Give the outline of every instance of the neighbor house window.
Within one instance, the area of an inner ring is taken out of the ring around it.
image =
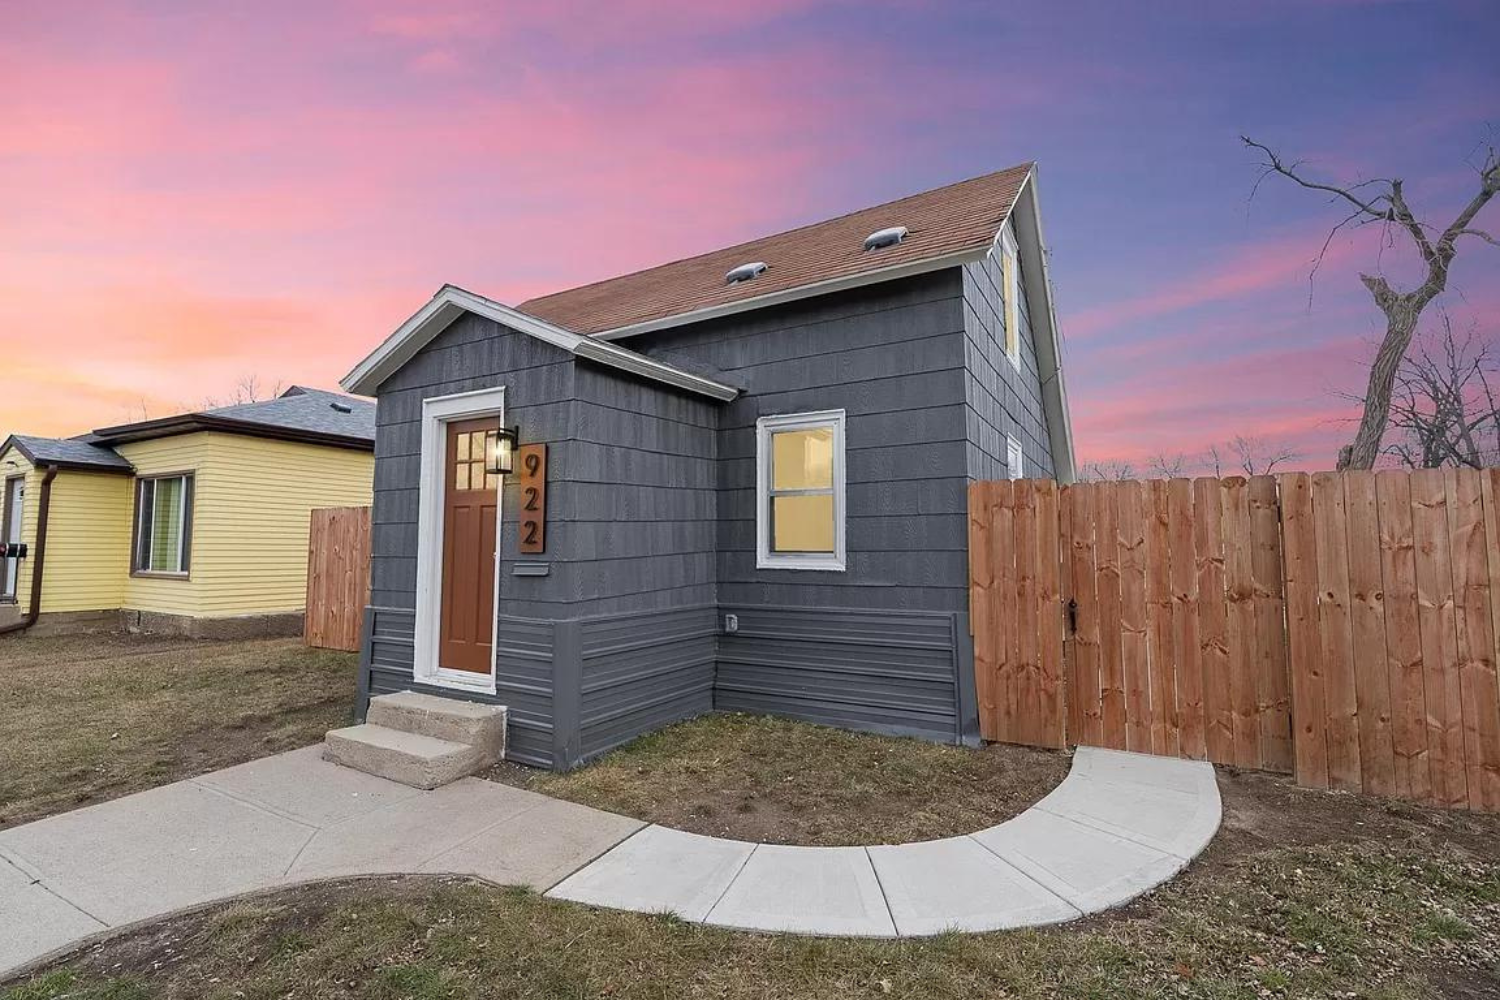
[[[757,563],[758,567],[842,571],[845,567],[845,474],[844,411],[838,410],[760,418],[757,424]]]
[[[1024,464],[1022,446],[1020,440],[1007,435],[1006,439],[1007,461],[1007,469],[1008,477],[1013,480],[1024,478]]]
[[[174,475],[139,479],[137,485],[133,571],[147,573],[186,574],[189,568],[192,522],[193,475],[189,474]]]
[[[1020,344],[1019,291],[1016,244],[1010,230],[1006,229],[1003,234],[1001,244],[1001,257],[1004,335],[1004,348],[1007,357],[1015,368],[1020,369]]]

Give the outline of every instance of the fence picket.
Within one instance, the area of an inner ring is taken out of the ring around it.
[[[1203,686],[1207,759],[1219,763],[1234,763],[1233,717],[1227,641],[1227,606],[1225,601],[1221,485],[1218,479],[1200,478],[1194,480],[1195,526],[1195,545],[1197,564],[1199,636]]]
[[[1291,731],[1291,700],[1287,650],[1279,499],[1275,477],[1261,474],[1248,480],[1252,542],[1252,574],[1256,635],[1254,665],[1259,723],[1261,767],[1272,771],[1291,772],[1294,764]]]
[[[1197,564],[1194,526],[1195,512],[1193,483],[1187,479],[1172,479],[1168,485],[1171,555],[1170,578],[1172,593],[1172,618],[1173,646],[1176,656],[1177,711],[1180,722],[1180,746],[1183,756],[1203,760],[1207,755],[1201,652],[1198,634],[1197,585]]]
[[[1098,598],[1101,659],[1101,707],[1100,746],[1123,750],[1127,747],[1125,681],[1122,655],[1121,580],[1119,514],[1116,484],[1107,482],[1095,485],[1098,513],[1095,542],[1098,561]]]
[[[1380,536],[1381,576],[1384,594],[1386,663],[1392,715],[1393,778],[1396,796],[1420,802],[1431,801],[1432,791],[1428,762],[1423,651],[1419,620],[1410,476],[1403,472],[1380,472],[1375,475]]]
[[[1352,660],[1356,685],[1360,768],[1364,790],[1387,797],[1397,794],[1391,728],[1391,705],[1385,631],[1385,616],[1377,490],[1374,472],[1352,471],[1342,474],[1346,508]]]
[[[1494,751],[1500,740],[1500,715],[1494,710],[1500,699],[1496,686],[1495,643],[1492,629],[1488,559],[1482,488],[1483,473],[1472,469],[1447,469],[1445,479],[1448,501],[1457,633],[1464,764],[1469,807],[1476,810],[1500,806],[1500,770],[1494,769],[1500,758]]]
[[[1125,747],[1130,750],[1149,753],[1151,748],[1150,719],[1151,715],[1146,593],[1145,492],[1143,483],[1135,481],[1120,481],[1115,488],[1119,506],[1121,651],[1125,688]]]
[[[1224,544],[1224,579],[1226,610],[1225,642],[1228,659],[1233,755],[1232,762],[1240,767],[1253,768],[1259,765],[1260,735],[1256,705],[1258,698],[1254,674],[1255,613],[1248,483],[1244,478],[1235,476],[1221,481],[1222,525]]]
[[[1147,607],[1151,693],[1151,753],[1176,756],[1180,748],[1179,724],[1176,697],[1176,660],[1173,646],[1170,529],[1168,481],[1154,480],[1146,484],[1149,491],[1149,508],[1146,522],[1147,534]]]
[[[1412,501],[1420,627],[1425,668],[1424,679],[1429,764],[1433,804],[1455,807],[1468,805],[1467,782],[1463,764],[1462,711],[1454,595],[1445,479],[1443,469],[1419,470],[1411,475]]]
[[[1050,480],[1037,481],[1035,494],[1036,514],[1038,642],[1034,698],[1037,716],[1036,743],[1042,746],[1060,748],[1066,745],[1065,706],[1063,693],[1062,656],[1064,621],[1061,597],[1061,562],[1059,497],[1056,483]]]

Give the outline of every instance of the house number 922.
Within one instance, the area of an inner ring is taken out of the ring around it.
[[[519,550],[522,554],[539,554],[545,551],[546,472],[546,444],[528,444],[517,449],[518,470],[520,487]]]

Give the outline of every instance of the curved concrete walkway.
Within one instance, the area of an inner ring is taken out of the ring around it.
[[[649,912],[670,911],[687,920],[740,929],[846,936],[923,936],[950,930],[984,931],[1057,923],[1119,905],[1171,878],[1208,844],[1221,822],[1221,804],[1212,767],[1206,763],[1080,747],[1068,777],[1043,800],[1007,822],[967,836],[892,846],[825,848],[763,845],[696,835],[658,826],[644,828],[549,891],[548,896],[596,905]]]
[[[634,910],[676,912],[686,919],[733,927],[834,935],[921,935],[952,928],[976,931],[1062,921],[1123,902],[1169,878],[1206,845],[1218,826],[1221,806],[1210,765],[1080,748],[1068,779],[1038,804],[1007,823],[967,837],[888,847],[824,848],[777,847],[695,836],[472,777],[427,793],[328,763],[310,746],[0,832],[0,978],[117,930],[211,902],[280,886],[348,876],[412,873],[467,875],[497,884],[526,884],[557,898]]]

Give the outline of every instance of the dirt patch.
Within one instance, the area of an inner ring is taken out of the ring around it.
[[[317,741],[327,729],[347,723],[353,707],[357,658],[352,654],[307,648],[298,640],[211,641],[108,633],[61,637],[0,636],[0,745],[5,751],[5,767],[0,769],[0,829]]]
[[[694,833],[767,843],[836,846],[901,843],[970,833],[1009,819],[1042,798],[1065,777],[1072,761],[1067,754],[996,744],[977,749],[857,733],[769,717],[719,713],[684,722],[638,739],[583,769],[560,775],[507,763],[494,768],[484,777]]]

